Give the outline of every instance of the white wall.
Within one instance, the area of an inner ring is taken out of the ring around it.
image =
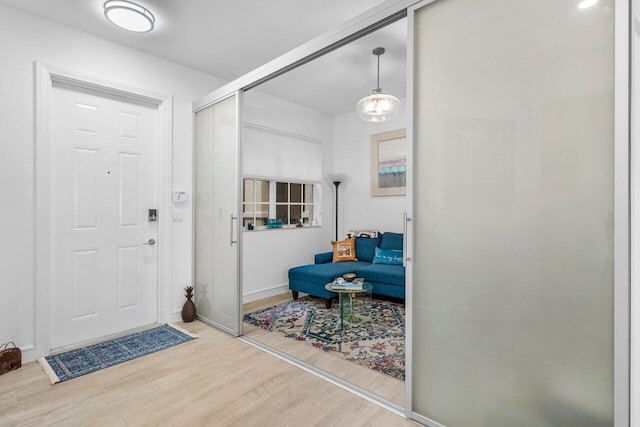
[[[313,263],[313,254],[331,250],[330,242],[333,231],[332,227],[333,221],[331,202],[332,194],[328,184],[323,179],[322,192],[321,227],[284,230],[256,230],[243,232],[243,289],[244,303],[288,291],[288,271],[290,267]],[[316,139],[322,141],[323,160],[323,172],[332,170],[333,155],[333,117],[260,92],[256,89],[246,93],[244,98],[243,121]]]
[[[339,238],[343,238],[345,233],[352,229],[377,229],[381,231],[402,232],[403,226],[403,214],[406,210],[406,196],[400,196],[372,197],[370,192],[371,174],[371,150],[370,135],[406,128],[406,100],[401,100],[402,106],[399,116],[389,122],[377,123],[371,123],[361,120],[355,111],[335,117],[334,132],[335,136],[334,151],[334,161],[336,172],[343,172],[349,175],[348,181],[340,185],[339,204],[340,215],[339,220]]]
[[[192,101],[223,84],[221,79],[193,70],[87,34],[53,22],[0,5],[0,179],[3,195],[1,218],[0,273],[2,282],[0,288],[0,342],[14,341],[25,350],[24,359],[28,360],[33,357],[34,335],[34,101],[34,60],[96,77],[169,94],[174,97],[173,157],[174,188],[191,192],[192,174]],[[173,312],[179,312],[184,300],[182,288],[191,281],[191,200],[179,209],[184,211],[184,222],[173,224]]]

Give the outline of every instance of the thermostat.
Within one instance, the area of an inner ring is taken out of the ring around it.
[[[173,194],[173,202],[176,203],[182,203],[187,201],[187,192],[185,191],[174,191]]]

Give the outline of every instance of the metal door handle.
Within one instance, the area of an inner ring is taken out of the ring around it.
[[[238,219],[232,213],[230,216],[230,246],[231,246],[235,243],[237,243],[237,240],[234,240],[233,237],[233,224],[235,219]]]
[[[408,244],[407,242],[408,238],[407,234],[408,230],[408,222],[412,220],[409,218],[407,213],[405,211],[403,221],[403,266],[406,267],[407,261],[411,261],[411,258],[407,256],[407,252]]]
[[[149,242],[143,242],[142,245],[147,245],[152,246],[156,244],[156,240],[152,238],[147,241]]]

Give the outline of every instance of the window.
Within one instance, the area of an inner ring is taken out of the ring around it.
[[[250,230],[257,228],[266,228],[269,222],[269,218],[279,220],[283,227],[294,227],[300,224],[304,226],[316,225],[313,215],[314,199],[314,183],[294,182],[245,178],[243,182],[243,226]]]
[[[281,220],[283,224],[296,225],[300,222],[304,225],[311,224],[313,203],[313,188],[312,184],[295,183],[285,182],[276,182],[276,219]]]
[[[269,214],[269,192],[270,183],[269,181],[253,179],[243,179],[243,226],[248,227],[250,223],[254,227],[264,226],[267,225]]]

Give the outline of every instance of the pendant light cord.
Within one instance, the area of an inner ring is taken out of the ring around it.
[[[376,92],[380,92],[381,91],[379,82],[380,76],[380,55],[377,55],[377,85]]]
[[[378,47],[374,49],[373,49],[372,53],[377,56],[377,86],[374,92],[377,93],[383,92],[382,91],[379,83],[380,79],[380,55],[384,54],[386,50],[382,47]]]

